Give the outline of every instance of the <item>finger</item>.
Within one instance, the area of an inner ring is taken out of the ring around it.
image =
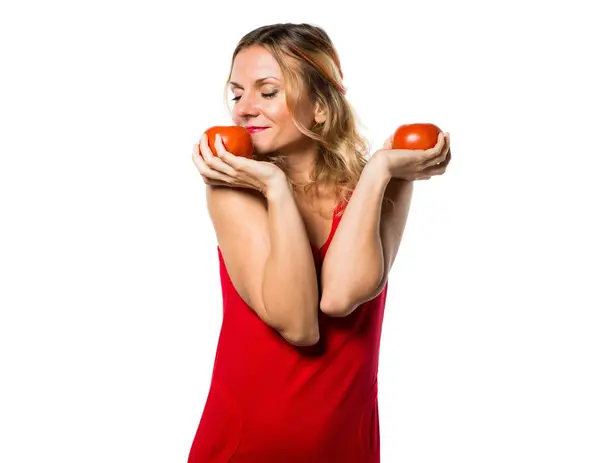
[[[443,160],[441,156],[440,159],[441,159],[439,163],[432,166],[433,167],[444,167],[448,165],[451,159],[451,150],[449,145],[448,144],[444,151]]]
[[[450,163],[452,155],[451,154],[451,149],[449,145],[447,151],[444,161],[443,162],[439,164],[446,166]]]
[[[238,173],[235,168],[225,162],[221,158],[222,153],[227,152],[222,142],[222,137],[216,133],[214,147],[215,145],[216,155],[211,154],[210,158],[206,161],[208,165],[212,168],[221,172],[233,178],[238,178]]]
[[[231,177],[235,177],[235,172],[228,167],[223,167],[226,165],[221,161],[215,155],[211,149],[208,142],[208,137],[205,132],[201,137],[200,144],[200,151],[202,155],[204,163],[211,169],[225,174]]]
[[[211,184],[215,181],[220,182],[228,186],[232,184],[233,180],[231,177],[211,168],[200,154],[198,154],[198,145],[196,145],[195,153],[194,151],[193,155],[193,159],[198,170],[201,175],[207,184]],[[207,144],[205,148],[205,152],[207,148],[210,152],[210,149]],[[200,151],[202,150],[202,146],[200,144]],[[203,141],[206,143],[206,140]],[[201,143],[202,145],[202,138]]]
[[[451,153],[448,149],[448,153],[445,159],[440,163],[423,170],[422,174],[429,176],[441,175],[445,173],[448,165],[451,159]]]
[[[384,143],[383,149],[384,149],[388,150],[392,148],[392,145],[394,136],[392,135],[389,137],[388,137]]]
[[[208,136],[204,132],[200,140],[200,151],[202,155],[204,160],[209,166],[213,163],[213,159],[216,157],[214,152],[212,150],[209,145]]]
[[[441,151],[446,142],[446,135],[443,131],[438,134],[438,138],[437,142],[436,147]]]
[[[198,144],[195,144],[193,149],[192,152],[192,158],[197,168],[201,165],[205,165],[205,163],[200,152],[200,148]]]
[[[203,134],[200,139],[199,147],[200,153],[202,156],[204,161],[205,161],[214,156],[209,146],[207,133],[203,133]]]
[[[205,184],[210,186],[227,187],[232,187],[233,185],[220,181],[209,179],[205,177],[203,177],[204,181]]]
[[[192,160],[195,160],[200,155],[199,153],[199,149],[198,144],[194,144],[194,146],[192,150]]]
[[[199,150],[198,146],[200,145],[195,145],[195,149],[194,149],[192,157],[197,169],[202,176],[206,175],[210,169],[206,164],[204,160],[200,154],[199,155]]]
[[[446,140],[445,135],[442,131],[438,135],[437,141],[434,147],[433,147],[424,151],[429,158],[439,155],[442,151]]]
[[[439,156],[443,151],[446,144],[446,137],[445,133],[441,132],[438,135],[438,137],[436,145],[431,149],[431,153],[433,157]]]
[[[431,170],[423,173],[428,175],[426,176],[429,178],[433,176],[437,176],[442,175],[445,173],[446,169],[446,167],[434,167],[436,168],[431,168]]]
[[[431,161],[428,165],[430,166],[439,165],[445,161],[450,150],[450,146],[449,139],[447,135],[445,135],[445,142],[441,153],[437,156],[431,159]]]
[[[243,168],[247,166],[247,163],[252,161],[246,158],[234,155],[226,150],[223,144],[220,135],[215,140],[215,147],[217,151],[218,158],[236,171],[242,170]]]
[[[444,144],[445,140],[444,134],[440,132],[438,135],[438,139],[434,147],[426,150],[412,150],[417,160],[417,162],[420,166],[425,167],[432,164],[432,162],[435,158],[439,156],[443,149]],[[439,161],[435,161],[436,164]]]
[[[441,163],[445,160],[450,149],[449,134],[439,134],[442,138],[442,147],[440,152],[435,151],[440,144],[439,140],[435,148],[432,149],[434,154],[428,159],[423,162],[423,167],[427,168],[431,166],[439,165]]]

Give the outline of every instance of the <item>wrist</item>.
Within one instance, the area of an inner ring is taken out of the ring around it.
[[[264,188],[263,193],[266,198],[268,202],[276,201],[283,196],[287,195],[292,194],[292,187],[286,175],[282,172],[279,172],[271,178],[265,185]]]
[[[367,175],[371,175],[375,176],[379,179],[386,184],[392,179],[392,175],[387,154],[385,150],[379,150],[372,155],[364,169],[367,173]]]
[[[409,177],[406,177],[406,174],[399,164],[397,159],[391,159],[391,156],[402,156],[402,153],[399,153],[400,150],[390,150],[382,149],[373,154],[371,159],[376,166],[389,181],[405,183],[412,183],[413,179]]]

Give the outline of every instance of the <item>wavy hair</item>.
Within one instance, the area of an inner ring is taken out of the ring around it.
[[[270,52],[281,68],[284,79],[286,101],[294,123],[300,132],[317,142],[319,154],[307,184],[294,186],[304,188],[305,193],[312,189],[316,189],[316,196],[319,197],[319,185],[334,184],[336,200],[346,201],[357,183],[365,165],[370,147],[367,141],[358,131],[358,119],[354,110],[345,95],[345,89],[342,82],[343,75],[338,54],[328,34],[320,27],[308,24],[281,23],[260,27],[248,33],[240,40],[233,53],[230,70],[225,89],[225,97],[227,101],[227,88],[236,56],[243,49],[253,46],[260,46]],[[303,126],[296,117],[296,109],[304,96],[308,96],[312,104],[318,104],[325,112],[326,118],[325,122],[308,127]],[[287,173],[289,172],[284,157],[274,153],[265,159],[278,165]]]

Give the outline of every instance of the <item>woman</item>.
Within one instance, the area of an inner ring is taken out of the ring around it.
[[[223,300],[223,319],[209,394],[189,456],[188,463],[379,462],[377,379],[380,336],[387,289],[387,276],[396,255],[407,218],[413,185],[411,181],[443,174],[450,159],[448,135],[441,134],[436,148],[426,151],[391,150],[390,141],[368,159],[366,144],[359,134],[351,107],[345,97],[338,55],[327,34],[320,28],[305,24],[277,24],[259,28],[244,36],[234,51],[228,83],[234,95],[233,121],[251,131],[256,157],[251,160],[228,154],[218,136],[213,154],[204,135],[194,150],[193,159],[206,184],[208,209],[217,235]]]

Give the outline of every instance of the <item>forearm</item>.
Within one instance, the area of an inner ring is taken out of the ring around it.
[[[266,263],[263,282],[263,303],[271,319],[281,328],[280,332],[291,340],[296,340],[298,343],[318,339],[318,284],[312,251],[307,233],[301,216],[296,204],[292,189],[285,178],[272,187],[266,194],[267,199],[270,245],[270,250]]]
[[[385,260],[380,230],[382,204],[385,192],[391,176],[374,158],[365,167],[349,201],[327,252],[321,272],[321,279],[323,291],[320,308],[327,313],[336,313],[341,307],[352,310],[356,306],[370,299],[385,275]]]

